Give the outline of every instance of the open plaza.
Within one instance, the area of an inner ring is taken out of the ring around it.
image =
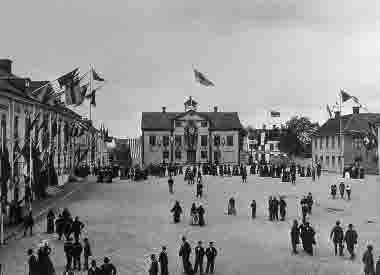
[[[319,180],[312,182],[310,178],[297,178],[296,186],[273,178],[261,178],[256,175],[248,175],[247,183],[241,184],[241,177],[204,176],[204,195],[202,199],[196,199],[196,185],[189,185],[182,175],[174,177],[174,194],[169,194],[167,178],[149,177],[147,181],[115,180],[110,184],[96,183],[94,179],[78,184],[86,185],[80,191],[57,201],[55,210],[67,207],[74,217],[79,216],[85,225],[83,237],[88,237],[93,251],[93,258],[101,265],[103,258],[108,255],[120,274],[147,274],[150,263],[149,254],[159,254],[163,245],[167,246],[169,262],[169,274],[183,274],[182,262],[178,254],[182,236],[186,236],[193,249],[200,239],[206,248],[209,241],[213,241],[218,253],[215,274],[268,274],[300,275],[311,274],[316,275],[361,274],[363,269],[361,258],[368,243],[373,244],[375,261],[380,254],[379,222],[380,210],[378,196],[380,186],[378,177],[369,176],[362,180],[351,180],[352,192],[352,200],[340,199],[332,199],[330,195],[330,185],[341,180],[337,175],[324,173]],[[46,234],[46,219],[41,219],[35,227],[35,234],[24,238],[20,235],[10,240],[0,251],[0,261],[3,265],[4,274],[20,275],[27,274],[28,266],[26,252],[28,248],[35,248],[43,240],[47,240],[52,248],[51,257],[57,274],[62,274],[65,263],[63,241],[58,241],[55,234]],[[307,255],[300,246],[298,255],[291,254],[290,229],[294,219],[301,219],[300,199],[309,192],[312,192],[314,200],[313,212],[309,220],[316,233],[316,243],[314,256]],[[329,239],[330,231],[337,220],[340,220],[345,231],[351,222],[358,233],[357,258],[351,261],[346,250],[344,257],[334,256],[333,245]],[[285,221],[268,221],[268,199],[270,195],[284,196],[287,203],[287,215]],[[206,226],[202,227],[190,225],[190,207],[193,202],[201,203],[205,209]],[[183,211],[180,223],[174,224],[170,210],[177,199],[180,203]],[[227,216],[227,204],[230,197],[235,197],[237,216]],[[250,215],[250,203],[254,198],[257,203],[257,217],[253,221]],[[192,251],[191,260],[193,264],[193,255]]]

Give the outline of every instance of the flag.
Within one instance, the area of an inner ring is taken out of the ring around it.
[[[79,105],[83,102],[82,95],[83,91],[81,86],[80,88],[80,80],[74,80],[70,85],[66,86],[65,91],[65,99],[66,105]]]
[[[69,86],[73,81],[74,83],[75,78],[77,77],[79,68],[77,68],[72,71],[58,78],[58,82],[61,89],[64,86]]]
[[[85,97],[88,99],[90,99],[90,103],[91,105],[96,106],[95,94],[97,90],[98,89],[94,89],[90,94]]]
[[[280,117],[280,112],[276,111],[270,111],[271,118],[272,117]]]
[[[332,118],[332,112],[329,106],[330,105],[326,105],[326,108],[329,115],[329,118]]]
[[[80,90],[80,97],[78,98],[79,102],[75,105],[77,106],[81,105],[83,102],[86,96],[87,91],[88,87],[89,84],[86,84],[81,87],[80,88],[81,92]]]
[[[360,104],[358,98],[354,96],[352,96],[342,89],[341,88],[341,93],[342,101],[343,103],[351,99],[353,99],[354,102],[358,104]]]
[[[53,96],[55,92],[50,83],[44,87],[37,91],[35,97],[36,95],[37,100],[41,102],[41,103],[45,103]]]
[[[92,75],[94,80],[99,81],[103,81],[101,82],[105,81],[105,79],[99,76],[93,68],[92,70]]]
[[[209,79],[208,80],[206,76],[197,70],[195,69],[193,69],[195,77],[195,80],[201,84],[208,87],[209,86],[215,86],[213,82],[212,83]]]

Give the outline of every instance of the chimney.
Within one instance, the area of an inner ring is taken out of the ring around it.
[[[216,106],[214,106],[214,112],[218,112],[218,107]]]
[[[359,114],[360,107],[356,106],[355,106],[351,109],[353,109],[353,114]]]
[[[164,105],[162,108],[162,113],[166,113],[166,107]]]
[[[11,74],[12,72],[12,61],[9,59],[0,59],[0,73]]]
[[[335,119],[336,119],[340,118],[340,111],[335,111]]]

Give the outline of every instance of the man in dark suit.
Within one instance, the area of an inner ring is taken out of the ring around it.
[[[192,274],[192,270],[190,260],[189,260],[191,252],[191,247],[189,243],[187,241],[185,237],[182,237],[182,244],[180,248],[179,255],[181,257],[182,257],[183,266],[185,274],[190,275]]]
[[[87,274],[90,275],[101,275],[101,271],[100,268],[97,267],[96,262],[97,261],[93,260],[91,262],[91,267],[89,269]]]
[[[214,273],[215,265],[215,259],[217,255],[217,251],[213,245],[213,242],[211,242],[210,241],[209,246],[206,250],[207,263],[206,266],[206,273],[210,273],[209,272],[212,274]]]
[[[159,255],[159,261],[160,265],[161,275],[168,275],[168,258],[165,245],[164,247],[163,245],[161,253]]]
[[[32,249],[28,249],[27,253],[29,257],[28,261],[29,269],[29,275],[38,275],[39,273],[38,262],[37,257],[33,254],[33,250]],[[1,273],[1,269],[0,271]]]
[[[196,274],[198,270],[198,266],[201,275],[203,274],[203,261],[205,253],[205,249],[202,246],[202,241],[198,241],[198,246],[195,247],[195,259],[194,270],[194,274]]]

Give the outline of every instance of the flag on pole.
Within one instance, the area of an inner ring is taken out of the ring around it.
[[[83,102],[82,95],[84,91],[80,85],[80,80],[78,79],[74,81],[69,85],[65,87],[65,101],[66,105],[79,105]],[[85,87],[85,91],[87,91],[87,87]]]
[[[80,90],[80,98],[78,98],[79,102],[75,105],[77,106],[81,105],[83,102],[85,98],[89,84],[86,84],[81,87],[80,88],[81,92]]]
[[[360,104],[358,98],[354,96],[352,96],[342,89],[341,88],[341,93],[342,101],[343,103],[351,99],[353,99],[354,102],[358,104]]]
[[[37,94],[35,95],[38,101],[40,101],[42,103],[47,103],[48,100],[53,96],[55,92],[50,83],[44,87],[36,92]]]
[[[92,71],[92,75],[94,80],[97,81],[101,81],[101,82],[105,81],[105,79],[99,76],[99,75],[93,68]]]
[[[195,69],[193,69],[195,77],[195,80],[201,84],[207,87],[210,86],[215,86],[213,82],[208,79],[204,74]]]
[[[87,95],[86,94],[86,99],[89,99],[90,100],[90,104],[94,106],[95,108],[96,106],[96,92],[102,87],[98,87],[94,89],[93,89],[91,93]]]
[[[280,117],[280,112],[276,111],[270,111],[271,118],[272,117]]]
[[[70,86],[72,82],[73,83],[79,72],[78,73],[79,68],[75,68],[74,70],[62,76],[57,79],[60,86],[61,89],[64,86]]]
[[[329,115],[329,118],[332,118],[332,112],[328,104],[326,105],[326,109]]]

